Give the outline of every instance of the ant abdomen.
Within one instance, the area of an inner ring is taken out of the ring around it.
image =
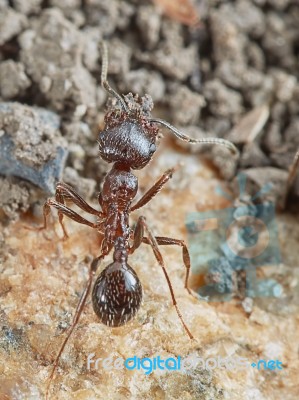
[[[94,310],[101,322],[108,326],[115,327],[122,326],[135,316],[141,304],[142,298],[142,287],[140,281],[135,272],[127,263],[115,261],[105,268],[98,277],[93,288],[92,299]]]

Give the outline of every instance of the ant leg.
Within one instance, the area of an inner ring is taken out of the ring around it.
[[[134,234],[134,241],[133,245],[130,249],[130,253],[133,253],[135,249],[139,247],[143,239],[143,234],[144,230],[147,232],[149,244],[151,245],[152,249],[157,260],[163,271],[165,277],[168,284],[173,304],[184,328],[190,339],[194,339],[194,338],[189,329],[184,321],[181,313],[177,305],[171,282],[166,270],[164,260],[160,251],[157,241],[155,237],[152,233],[146,221],[145,217],[142,216],[138,219]]]
[[[185,280],[185,284],[184,286],[188,293],[194,297],[198,298],[198,297],[194,295],[190,289],[188,284],[191,265],[190,257],[188,249],[184,241],[182,240],[165,237],[156,236],[155,238],[159,246],[160,245],[176,245],[181,247],[182,249],[182,255],[183,261],[186,271]],[[150,240],[146,237],[142,237],[142,242],[146,244],[150,244]]]
[[[70,200],[80,208],[87,213],[101,217],[103,214],[99,211],[93,208],[78,194],[76,192],[72,187],[62,182],[58,182],[56,186],[55,197],[56,201],[64,206],[66,200]],[[65,238],[68,237],[66,229],[63,223],[63,213],[58,212],[59,222],[63,230]]]
[[[44,222],[42,227],[38,228],[35,229],[42,230],[47,228],[47,217],[50,213],[50,207],[48,203],[49,202],[46,202],[43,207],[43,216]]]
[[[56,202],[56,206],[52,204],[53,200],[49,199],[46,201],[43,207],[43,216],[44,222],[41,227],[35,227],[25,226],[26,229],[33,230],[43,230],[47,228],[47,217],[50,212],[50,206],[52,205],[59,209],[57,204],[65,205],[65,200],[70,200],[84,211],[90,214],[95,215],[102,217],[103,213],[93,208],[79,195],[75,191],[72,187],[62,182],[58,182],[56,186],[55,197]],[[63,213],[58,210],[59,221],[64,233],[64,237],[69,237],[63,223]],[[84,223],[85,222],[76,221],[80,223]]]
[[[93,228],[97,228],[98,224],[87,220],[63,204],[58,202],[57,201],[52,199],[48,199],[44,206],[44,210],[48,213],[48,209],[50,209],[50,205],[58,210],[59,220],[60,223],[62,227],[64,235],[64,238],[68,238],[68,235],[64,226],[62,222],[62,218],[64,214],[65,215],[71,219],[81,224],[83,224],[89,226]],[[46,221],[45,217],[46,217],[45,211],[44,213],[44,221],[45,221]],[[44,226],[40,229],[44,229],[46,226],[44,222]]]
[[[176,239],[166,237],[162,237],[156,236],[155,238],[159,246],[160,245],[177,245],[182,247],[182,256],[184,265],[186,269],[185,282],[184,286],[188,293],[194,297],[198,299],[198,297],[193,294],[188,285],[191,266],[190,255],[187,247],[184,241]],[[136,230],[134,234],[134,243],[131,251],[134,252],[136,248],[140,246],[141,242],[145,243],[150,245],[150,242],[148,238],[143,236],[143,230],[136,226]]]
[[[50,207],[47,200],[47,202],[44,203],[43,210],[43,225],[39,227],[34,226],[30,226],[24,225],[23,227],[28,230],[37,231],[35,230],[39,231],[43,230],[47,228],[47,218],[50,213]]]
[[[149,190],[138,200],[136,204],[131,207],[130,211],[134,211],[142,207],[152,199],[162,188],[169,180],[172,176],[174,172],[178,169],[179,165],[175,167],[167,170]]]
[[[71,335],[78,322],[81,315],[91,288],[92,282],[97,269],[101,261],[102,261],[106,254],[102,253],[101,255],[93,260],[90,266],[88,280],[79,302],[76,309],[71,326],[69,328],[67,335],[62,344],[54,362],[53,367],[51,373],[49,377],[49,381],[46,390],[46,400],[47,400],[50,387],[52,381],[54,377],[60,358]]]
[[[84,211],[90,214],[95,215],[100,217],[102,216],[102,212],[95,209],[88,204],[71,186],[66,184],[62,182],[58,182],[56,186],[55,198],[57,202],[64,204],[64,200],[70,200],[76,205]]]

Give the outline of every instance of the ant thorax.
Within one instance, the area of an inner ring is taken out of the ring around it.
[[[108,210],[113,204],[118,209],[122,210],[126,210],[127,206],[129,206],[137,193],[138,187],[138,181],[137,177],[128,170],[127,171],[121,163],[116,163],[110,171],[109,171],[104,180],[102,192],[102,204],[103,210]]]

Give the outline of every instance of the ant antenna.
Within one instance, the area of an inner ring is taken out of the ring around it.
[[[169,123],[161,119],[157,118],[150,118],[149,121],[150,122],[158,123],[168,128],[175,136],[184,141],[188,142],[192,144],[204,143],[205,144],[216,144],[221,145],[227,148],[231,151],[231,153],[238,156],[239,158],[239,150],[229,141],[224,139],[218,138],[207,138],[195,139],[188,137],[190,136],[185,135],[176,128]]]
[[[121,95],[116,92],[109,84],[107,79],[108,63],[108,50],[106,42],[102,40],[100,44],[102,56],[102,63],[101,80],[101,84],[104,89],[111,95],[117,99],[120,103],[122,108],[124,112],[129,112],[128,108],[125,102],[121,96]]]

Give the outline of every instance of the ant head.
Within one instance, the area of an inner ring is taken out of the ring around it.
[[[102,53],[102,64],[101,83],[103,88],[118,101],[120,108],[114,106],[112,110],[106,114],[105,119],[106,125],[104,131],[99,134],[99,148],[101,157],[108,162],[119,162],[129,168],[140,169],[148,164],[156,150],[156,140],[158,132],[157,124],[164,126],[179,139],[194,144],[202,143],[211,144],[217,144],[228,148],[234,156],[239,157],[239,152],[233,143],[221,138],[204,138],[194,139],[184,134],[167,122],[158,118],[152,118],[150,114],[153,104],[151,97],[148,94],[141,98],[137,95],[134,97],[130,92],[127,96],[122,96],[115,91],[109,84],[107,80],[108,60],[108,50],[105,41],[101,41]]]
[[[99,135],[98,139],[100,155],[105,161],[112,163],[118,162],[127,166],[133,169],[140,169],[147,165],[152,158],[157,148],[156,140],[158,132],[158,129],[155,124],[148,121],[152,104],[151,98],[147,95],[141,99],[137,96],[130,94],[125,97],[127,109],[121,110],[115,107],[105,115],[105,129]]]

